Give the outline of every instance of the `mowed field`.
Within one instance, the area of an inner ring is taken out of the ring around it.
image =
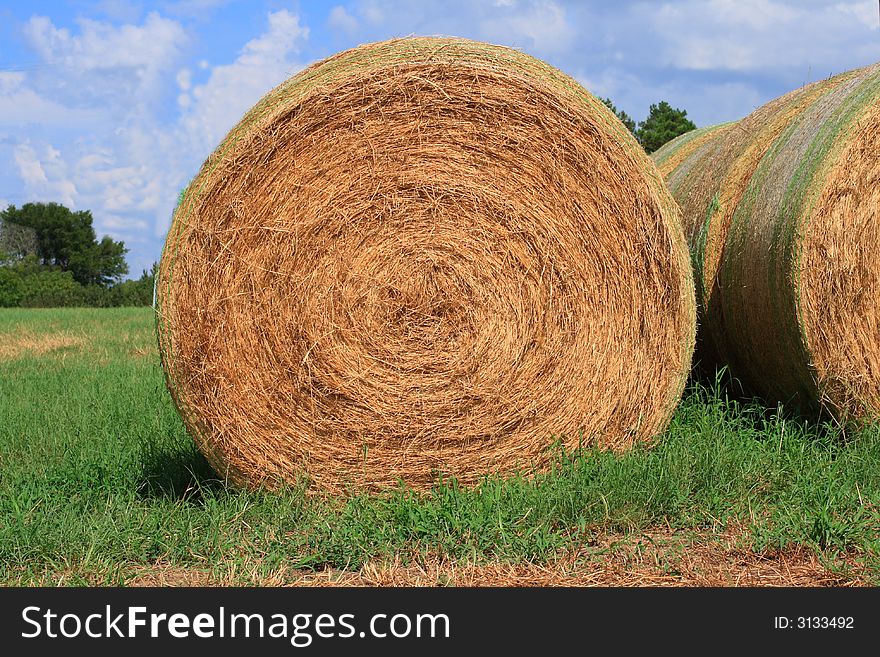
[[[305,486],[272,493],[237,491],[218,480],[189,439],[166,390],[156,347],[151,309],[0,310],[0,585],[230,584],[377,585],[880,585],[880,427],[845,433],[832,424],[799,419],[748,401],[729,399],[724,385],[693,384],[657,448],[618,456],[585,449],[579,454],[559,454],[554,471],[533,478],[489,479],[475,490],[461,490],[452,482],[439,482],[431,494],[419,495],[403,490],[333,499],[309,493]]]

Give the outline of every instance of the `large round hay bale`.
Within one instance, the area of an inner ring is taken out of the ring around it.
[[[614,116],[578,84],[546,64],[511,49],[457,39],[415,38],[358,47],[313,65],[269,93],[231,131],[187,189],[174,215],[157,279],[159,341],[169,389],[198,445],[220,474],[247,487],[306,476],[321,490],[394,485],[428,486],[438,474],[470,484],[489,472],[532,471],[549,463],[554,442],[570,449],[586,443],[619,450],[650,439],[665,427],[680,396],[690,365],[695,327],[694,285],[676,207],[653,164]]]
[[[841,418],[871,418],[880,411],[880,250],[880,71],[880,64],[811,84],[766,104],[741,121],[680,138],[657,152],[654,157],[680,205],[694,262],[700,321],[698,358],[725,366],[749,388],[775,402],[791,403],[813,413],[825,407]]]

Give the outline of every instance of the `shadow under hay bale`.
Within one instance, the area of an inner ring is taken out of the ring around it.
[[[192,502],[201,500],[206,490],[220,491],[224,485],[201,453],[189,450],[148,450],[143,456],[143,466],[137,489],[140,496],[146,499],[171,499]]]
[[[414,38],[363,46],[317,63],[273,90],[248,113],[205,163],[175,212],[156,282],[160,350],[169,388],[192,436],[221,477],[247,487],[306,476],[317,488],[332,492],[354,487],[430,486],[438,473],[470,486],[489,472],[537,471],[551,460],[549,447],[560,435],[570,449],[587,434],[605,448],[620,450],[651,440],[665,427],[681,395],[691,360],[695,322],[693,280],[677,210],[653,164],[615,116],[577,83],[542,62],[508,48],[450,38]]]

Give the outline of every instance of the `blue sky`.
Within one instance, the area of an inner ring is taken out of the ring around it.
[[[96,230],[126,242],[131,273],[136,276],[159,257],[177,195],[236,120],[268,90],[313,61],[361,43],[408,35],[450,34],[515,46],[562,69],[599,96],[608,96],[637,120],[644,118],[650,104],[662,100],[685,109],[699,126],[739,118],[771,99],[805,83],[880,60],[880,19],[877,0],[713,0],[582,2],[559,0],[465,0],[410,2],[401,0],[301,1],[172,0],[152,2],[133,0],[79,0],[67,2],[8,2],[0,7],[0,207],[32,201],[55,201],[94,213]]]

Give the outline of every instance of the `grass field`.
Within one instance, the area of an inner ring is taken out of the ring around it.
[[[880,428],[844,435],[838,428],[770,412],[755,403],[728,399],[723,386],[692,385],[658,447],[621,456],[592,452],[560,454],[554,471],[533,479],[486,480],[476,491],[440,483],[429,496],[401,490],[332,501],[295,488],[276,494],[235,491],[217,480],[187,435],[165,388],[149,309],[0,310],[0,584],[335,584],[880,584]]]

